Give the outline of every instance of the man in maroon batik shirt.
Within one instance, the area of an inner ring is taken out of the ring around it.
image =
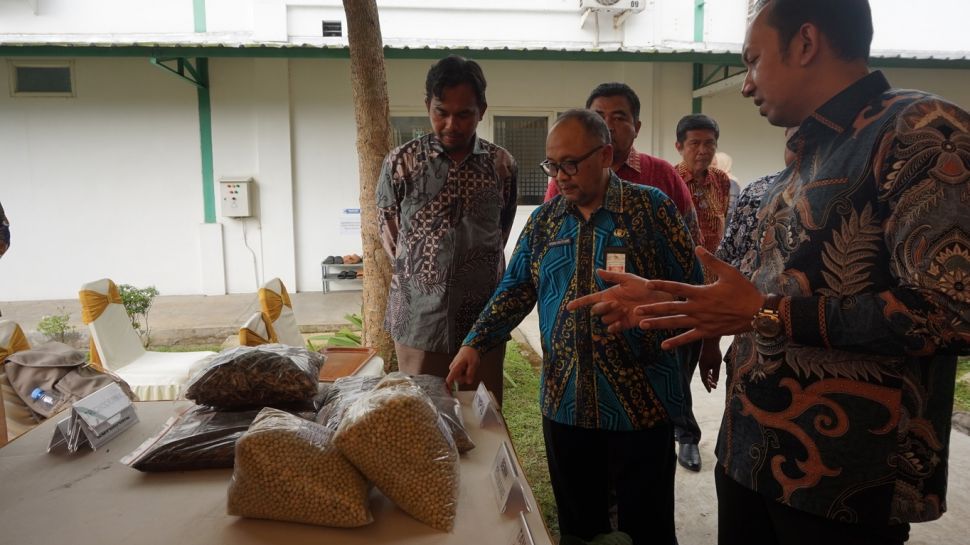
[[[701,233],[691,195],[686,185],[670,163],[662,159],[639,152],[632,146],[642,125],[639,119],[640,101],[635,92],[626,83],[601,83],[591,92],[586,102],[586,108],[594,111],[605,120],[610,130],[614,152],[611,168],[620,179],[657,188],[664,192],[672,200],[684,219],[695,245],[702,244]],[[544,201],[548,201],[561,193],[554,180],[550,179]]]

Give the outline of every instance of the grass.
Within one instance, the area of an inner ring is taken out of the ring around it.
[[[537,370],[529,360],[537,357],[528,348],[524,349],[514,342],[508,342],[504,366],[506,377],[506,383],[504,389],[503,412],[515,450],[527,479],[531,486],[548,529],[554,538],[559,536],[554,499],[547,467],[538,398],[539,386],[539,375]]]
[[[963,359],[958,361],[956,377],[957,381],[954,394],[954,411],[959,411],[970,412],[970,382],[959,380],[970,372],[970,359]]]

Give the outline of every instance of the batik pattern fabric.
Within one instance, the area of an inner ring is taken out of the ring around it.
[[[757,179],[740,191],[734,207],[729,215],[724,235],[715,255],[720,259],[738,270],[747,277],[751,276],[754,259],[757,254],[756,236],[757,232],[757,219],[756,215],[760,207],[763,197],[771,183],[780,173],[774,173]]]
[[[384,162],[377,189],[379,227],[382,243],[392,262],[392,274],[385,325],[394,340],[406,346],[433,352],[455,353],[502,277],[505,267],[504,246],[510,234],[515,215],[517,192],[517,165],[507,150],[476,137],[472,152],[458,164],[451,160],[436,137],[431,133],[409,142],[391,151]]]
[[[2,257],[9,247],[10,243],[10,238],[9,223],[1,204],[0,206],[0,257]]]
[[[690,192],[697,215],[704,246],[709,252],[715,253],[724,234],[728,209],[730,202],[730,181],[728,175],[715,167],[709,167],[703,179],[695,179],[691,170],[685,163],[681,162],[674,169],[684,181]]]
[[[690,191],[687,186],[671,164],[661,158],[638,152],[635,148],[631,148],[628,159],[614,172],[620,179],[634,183],[655,187],[672,199],[683,218],[693,239],[695,245],[703,245],[703,237]],[[548,201],[560,194],[555,178],[550,178],[544,200]]]
[[[587,309],[568,311],[565,307],[570,300],[608,288],[595,271],[606,267],[606,254],[626,250],[625,271],[645,277],[700,284],[702,278],[701,268],[692,251],[692,240],[673,202],[657,189],[622,181],[612,173],[603,205],[586,220],[575,206],[559,196],[535,209],[523,230],[504,278],[464,342],[483,353],[505,341],[514,327],[538,304],[543,359],[540,393],[541,414],[558,423],[588,428],[618,431],[648,429],[688,410],[680,374],[680,364],[674,351],[662,351],[659,344],[673,332],[635,329],[615,335],[609,333],[602,321]]]
[[[918,91],[891,89],[881,72],[873,72],[838,94],[807,118],[790,144],[798,158],[769,185],[757,214],[757,254],[754,259],[752,281],[764,293],[785,294],[780,309],[789,342],[780,358],[760,355],[751,334],[737,336],[731,351],[726,409],[716,454],[728,475],[744,486],[800,510],[843,521],[878,525],[935,520],[945,511],[948,447],[957,355],[968,353],[970,334],[970,115],[946,100]]]

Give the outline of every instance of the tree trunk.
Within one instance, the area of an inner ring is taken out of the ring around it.
[[[374,347],[385,361],[385,370],[397,369],[393,342],[389,334],[383,327],[391,275],[391,263],[383,248],[379,237],[376,201],[376,187],[384,158],[391,148],[390,114],[380,24],[375,0],[343,0],[347,23],[351,73],[357,131],[363,259],[365,275],[363,282],[363,341],[365,345]]]

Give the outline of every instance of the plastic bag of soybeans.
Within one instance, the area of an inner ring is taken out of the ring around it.
[[[474,448],[475,444],[466,430],[459,400],[450,393],[442,377],[419,374],[408,377],[428,395],[444,421],[460,453],[464,453]],[[317,416],[316,422],[336,430],[346,408],[351,405],[368,392],[375,388],[382,378],[373,376],[354,376],[338,378],[332,385]],[[395,371],[384,378],[386,385],[396,377],[408,376]]]
[[[331,442],[333,431],[323,426],[275,409],[266,408],[260,412],[249,429],[236,443],[234,472],[228,491],[228,514],[247,517],[305,523],[337,527],[359,527],[373,522],[368,503],[369,485],[365,479]]]
[[[458,453],[450,434],[429,397],[409,377],[393,373],[381,381],[374,390],[368,392],[345,410],[333,441],[347,458],[397,506],[416,519],[436,529],[450,532],[456,518],[460,471]]]

